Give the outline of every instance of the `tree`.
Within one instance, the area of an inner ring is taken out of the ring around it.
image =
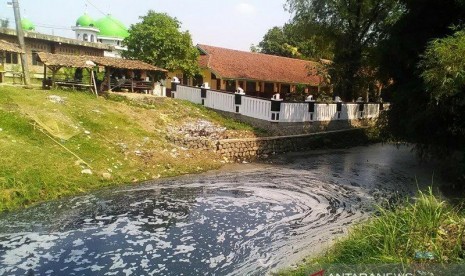
[[[283,27],[274,27],[267,32],[258,46],[253,45],[251,50],[267,54],[275,55],[294,58],[319,60],[318,59],[333,59],[333,53],[332,40],[323,34],[316,32],[317,28],[309,28],[308,25],[302,25],[297,22],[286,23]]]
[[[334,53],[334,69],[331,73],[337,91],[344,100],[351,100],[357,98],[359,86],[362,77],[360,73],[365,61],[368,57],[369,49],[375,46],[380,39],[384,37],[386,28],[395,22],[399,17],[403,10],[398,0],[287,0],[287,6],[289,10],[294,13],[294,21],[314,27],[317,26],[321,32],[333,37],[335,42]]]
[[[389,89],[383,92],[383,97],[391,102],[391,109],[388,114],[388,123],[386,131],[390,139],[415,143],[418,153],[423,156],[433,156],[443,164],[451,160],[457,150],[464,150],[463,143],[465,137],[459,117],[464,117],[463,108],[459,104],[463,99],[463,93],[458,90],[461,82],[460,69],[464,57],[461,53],[461,33],[457,34],[444,40],[441,39],[454,34],[454,29],[450,27],[460,24],[465,16],[465,8],[462,0],[402,0],[406,8],[405,14],[388,30],[389,36],[379,44],[380,60],[380,77],[386,80],[390,80],[392,84]],[[449,169],[446,175],[453,175]],[[453,167],[458,168],[458,161]]]
[[[430,42],[420,63],[420,68],[422,71],[421,76],[425,84],[426,91],[431,95],[432,100],[438,104],[451,98],[464,96],[465,88],[465,56],[458,53],[465,53],[465,30],[459,30],[450,36],[440,39],[435,39]]]
[[[194,47],[190,33],[187,31],[184,32],[180,30],[181,24],[178,20],[164,13],[157,13],[150,10],[146,16],[141,17],[142,22],[130,26],[129,35],[123,42],[127,46],[128,50],[123,53],[123,57],[142,60],[159,67],[172,71],[177,70],[181,70],[186,74],[190,76],[197,74],[199,70],[197,60],[199,55],[198,50]]]
[[[289,57],[297,57],[297,49],[288,43],[289,39],[284,32],[283,28],[278,27],[274,27],[268,31],[263,38],[263,39],[258,45],[261,53],[280,56]]]
[[[429,43],[420,65],[422,79],[423,79],[426,91],[430,99],[428,110],[437,117],[435,121],[439,127],[436,130],[432,131],[434,140],[430,141],[426,145],[429,152],[433,152],[437,157],[443,157],[445,161],[448,161],[447,172],[447,176],[458,177],[462,176],[462,181],[465,180],[465,82],[465,56],[457,53],[465,53],[465,30],[459,30],[453,35],[440,39],[435,39]]]

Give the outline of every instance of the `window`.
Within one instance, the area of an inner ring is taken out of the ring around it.
[[[6,55],[6,61],[4,61],[8,64],[18,64],[18,54],[16,53],[11,53],[7,52]]]
[[[43,64],[44,63],[40,62],[38,55],[38,53],[36,52],[32,52],[32,65],[42,66]]]
[[[274,84],[272,83],[265,83],[264,90],[265,93],[274,93]]]
[[[256,82],[247,81],[246,84],[246,91],[251,93],[255,93],[256,91]]]
[[[88,34],[84,33],[83,36],[83,41],[88,41]]]
[[[90,38],[90,42],[94,42],[94,35],[91,35]]]
[[[80,37],[80,34],[77,34],[77,38],[79,41]]]
[[[233,92],[237,91],[236,90],[236,81],[234,80],[226,80],[226,91]]]

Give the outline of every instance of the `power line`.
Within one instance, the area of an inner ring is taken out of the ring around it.
[[[89,0],[86,0],[86,2],[90,4],[92,6],[103,15],[106,16],[109,14],[106,14],[95,5]],[[109,19],[115,23],[115,24],[119,25],[122,29],[126,29],[126,27],[120,22],[116,21],[112,18],[110,17],[106,17]]]
[[[103,15],[105,16],[108,14],[106,14],[95,5],[89,0],[86,0],[86,2],[90,4],[92,6]]]
[[[36,26],[41,28],[52,29],[68,30],[72,31],[72,29],[70,28],[63,27],[49,26],[41,25],[37,24]]]

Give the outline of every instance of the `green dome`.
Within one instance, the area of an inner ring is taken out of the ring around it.
[[[35,30],[35,26],[33,22],[28,19],[25,18],[21,20],[21,23],[23,30],[29,31],[33,31]]]
[[[86,13],[85,14],[79,17],[76,22],[76,26],[85,27],[93,27],[95,24],[93,19]]]
[[[120,39],[126,38],[129,34],[126,27],[125,27],[123,23],[110,15],[108,15],[105,17],[100,19],[95,22],[95,27],[97,27],[100,31],[99,37],[100,36],[107,37],[122,38]]]

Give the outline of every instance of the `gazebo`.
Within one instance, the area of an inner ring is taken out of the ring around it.
[[[38,56],[40,60],[44,65],[44,72],[43,87],[45,88],[49,86],[54,87],[59,86],[77,88],[89,88],[97,94],[97,86],[95,80],[94,71],[92,70],[96,65],[90,58],[90,56],[77,56],[69,55],[55,54],[40,52]],[[89,71],[90,77],[89,83],[83,83],[82,80],[83,79],[63,80],[56,81],[56,74],[62,67],[68,68],[85,69]],[[52,76],[47,79],[47,67],[51,70]]]
[[[161,73],[165,74],[169,71],[138,60],[133,60],[109,57],[92,57],[94,62],[99,65],[105,67],[105,77],[103,85],[109,91],[119,88],[130,90],[131,92],[153,90],[154,88],[154,81],[156,78],[156,73]]]
[[[98,91],[96,77],[93,69],[97,66],[105,67],[105,78],[102,83],[100,91],[110,91],[114,89],[126,89],[132,92],[145,91],[152,91],[154,87],[155,72],[164,73],[168,71],[141,61],[98,56],[78,56],[57,54],[45,53],[38,53],[39,58],[44,64],[44,87],[46,83],[51,86],[60,86],[76,88],[88,87],[97,92]],[[83,83],[82,80],[56,80],[56,73],[63,67],[84,69],[89,70],[90,79],[90,83]],[[47,80],[46,73],[46,67],[52,71],[52,77]]]
[[[5,68],[5,63],[6,53],[10,53],[21,54],[23,53],[22,49],[16,44],[3,40],[0,40],[0,64],[1,62],[0,69],[0,83],[4,82],[4,75],[6,71]]]

